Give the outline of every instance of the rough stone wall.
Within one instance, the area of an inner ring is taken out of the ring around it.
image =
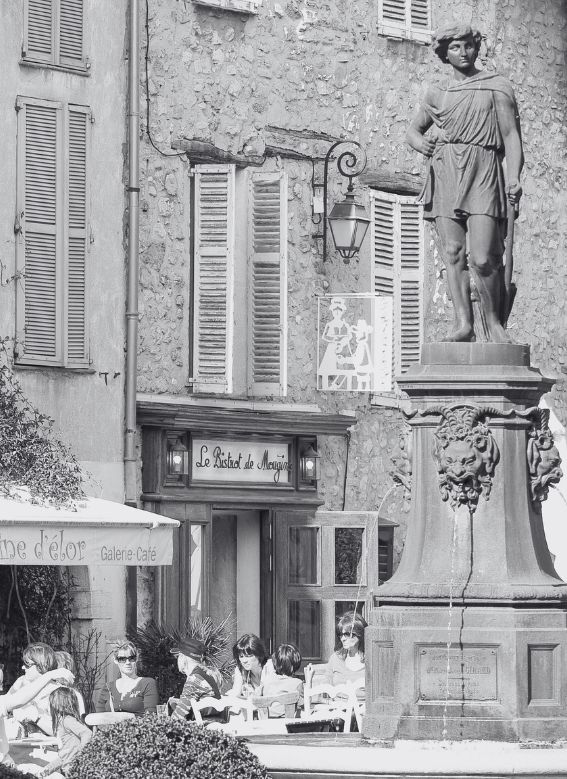
[[[386,39],[376,32],[377,3],[364,0],[290,0],[286,3],[264,0],[256,17],[205,8],[184,0],[174,4],[149,0],[149,86],[152,137],[161,150],[171,153],[171,142],[183,136],[211,142],[229,152],[262,155],[271,127],[296,130],[295,147],[309,149],[309,137],[316,133],[356,138],[367,148],[369,171],[407,174],[418,183],[424,171],[424,161],[405,145],[404,136],[427,82],[449,76],[427,45]],[[509,0],[434,1],[434,26],[450,18],[475,22],[488,36],[481,59],[513,80],[518,95],[526,147],[525,199],[518,224],[515,257],[520,289],[519,300],[510,323],[515,339],[532,344],[534,364],[556,375],[565,365],[565,205],[564,200],[565,6],[555,0],[516,2]],[[371,407],[368,394],[326,393],[316,391],[316,294],[371,291],[367,246],[359,259],[346,266],[334,255],[324,268],[320,261],[321,245],[312,238],[310,162],[280,160],[289,177],[289,263],[288,267],[289,383],[287,402],[314,402],[327,411],[354,409],[359,419],[350,444],[346,508],[377,509],[387,492],[383,511],[403,522],[403,499],[398,490],[388,493],[392,481],[388,475],[402,425],[399,410]],[[186,394],[188,375],[190,214],[188,164],[185,158],[165,158],[144,144],[145,172],[142,184],[142,305],[139,390]],[[428,238],[426,339],[431,340],[443,334],[452,314],[441,266]],[[342,508],[345,441],[331,438],[321,442],[324,466],[321,487],[327,508]],[[566,422],[565,393],[561,385],[554,392],[559,416]]]

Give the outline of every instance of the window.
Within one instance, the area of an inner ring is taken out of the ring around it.
[[[410,39],[427,43],[431,41],[431,17],[430,0],[378,0],[379,5],[378,12],[378,29],[379,33],[390,37]]]
[[[232,165],[202,165],[195,168],[194,215],[193,386],[195,391],[226,394],[247,392],[255,396],[286,395],[286,276],[287,252],[286,179],[282,171],[266,172],[235,171]]]
[[[394,376],[405,372],[410,364],[419,361],[422,336],[422,281],[424,258],[424,236],[422,206],[416,203],[414,196],[404,196],[374,191],[372,196],[371,242],[373,287],[375,294],[393,297],[394,323],[393,341],[394,347]]]
[[[21,363],[71,367],[79,367],[88,365],[86,312],[87,234],[88,217],[87,194],[87,156],[90,121],[89,108],[28,98],[17,98],[18,158],[17,181],[16,259],[19,278],[17,288],[17,338],[16,359]]]
[[[69,69],[85,70],[89,67],[83,52],[84,0],[25,0],[24,39],[22,51],[23,62],[31,62]]]

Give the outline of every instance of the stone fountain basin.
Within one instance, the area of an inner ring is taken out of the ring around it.
[[[503,779],[507,777],[530,779],[541,777],[564,779],[567,775],[567,741],[554,743],[515,743],[484,741],[396,741],[392,744],[372,743],[355,734],[294,734],[286,736],[252,736],[248,741],[248,747],[266,767],[271,779],[301,779],[309,777],[316,779],[345,779],[382,777],[390,779],[444,777],[468,777],[476,779]]]

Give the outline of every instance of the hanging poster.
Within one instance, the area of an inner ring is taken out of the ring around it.
[[[393,298],[371,294],[334,294],[318,297],[318,355],[317,388],[323,391],[382,392],[392,392],[393,330]]]

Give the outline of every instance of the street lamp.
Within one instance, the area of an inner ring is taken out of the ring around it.
[[[306,449],[301,452],[300,460],[301,482],[316,484],[319,478],[319,462],[320,456],[314,448],[312,443],[309,443]]]
[[[366,168],[366,154],[363,148],[358,142],[344,140],[335,142],[329,149],[324,160],[323,200],[322,204],[323,214],[323,233],[315,236],[323,238],[323,263],[327,258],[327,224],[329,225],[335,246],[346,264],[359,252],[371,222],[363,205],[356,202],[354,194],[353,178],[361,174]],[[360,157],[350,148],[339,154],[337,161],[337,167],[340,174],[349,180],[346,197],[343,201],[334,205],[328,217],[327,215],[328,168],[332,153],[341,145],[357,148],[360,152]],[[314,196],[314,204],[317,200],[315,193],[316,186],[313,182]]]
[[[174,438],[169,438],[167,445],[167,476],[177,478],[188,475],[189,471],[189,454],[188,449],[183,440],[183,437],[180,435]]]

